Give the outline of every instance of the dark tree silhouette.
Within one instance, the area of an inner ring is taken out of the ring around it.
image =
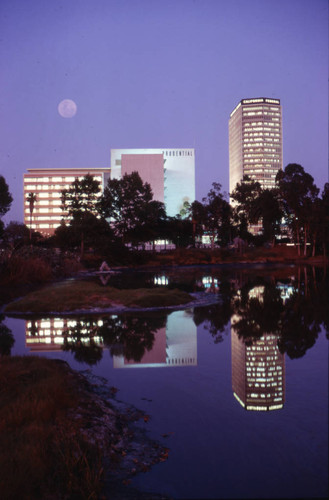
[[[100,193],[100,182],[95,179],[92,175],[88,174],[81,179],[78,178],[73,181],[69,189],[62,190],[62,209],[69,222],[69,227],[71,227],[73,234],[79,234],[80,244],[80,248],[81,258],[84,254],[85,240],[86,233],[90,231],[92,223],[96,224],[95,219],[98,214],[98,205]]]
[[[223,333],[228,333],[227,326],[231,320],[232,312],[232,293],[230,282],[227,280],[222,280],[219,285],[218,293],[220,297],[219,303],[207,306],[199,307],[195,307],[193,310],[193,319],[196,326],[203,324],[204,328],[212,335],[215,343],[219,343],[224,340]]]
[[[102,337],[105,345],[109,347],[111,355],[123,355],[128,361],[132,360],[139,363],[146,351],[152,350],[156,331],[161,328],[165,327],[167,319],[167,315],[161,314],[136,315],[124,314],[119,316],[111,316],[103,319],[103,325],[99,328],[99,333]]]
[[[314,202],[319,192],[319,190],[314,183],[314,179],[310,174],[306,173],[303,167],[298,164],[288,164],[284,170],[279,170],[276,177],[278,187],[286,218],[291,229],[298,247],[298,255],[300,255],[301,232],[303,232],[304,242],[304,253],[306,256],[306,246],[308,241],[309,231],[309,215],[312,210]]]
[[[73,353],[74,357],[77,361],[86,363],[90,365],[95,365],[102,359],[103,351],[102,346],[95,341],[95,337],[98,337],[98,328],[97,319],[86,317],[76,320],[76,325],[68,326],[63,330],[62,334],[64,338],[64,343],[62,347],[63,351],[69,351]]]
[[[0,176],[0,236],[2,235],[3,229],[3,223],[1,220],[2,217],[9,211],[11,204],[13,200],[11,193],[9,192],[9,188],[3,176],[1,174]]]
[[[200,235],[206,232],[210,237],[212,249],[214,246],[216,241],[223,245],[227,245],[231,239],[231,209],[229,204],[221,190],[221,184],[217,183],[213,183],[211,188],[206,197],[202,198],[202,203],[197,201],[193,202],[191,206],[192,217],[198,234]]]
[[[4,319],[4,315],[0,314],[0,356],[8,356],[11,354],[11,350],[15,342],[14,336],[13,335],[11,329],[6,326],[6,325],[2,323]]]
[[[151,237],[155,237],[157,225],[165,218],[165,212],[163,203],[153,200],[153,194],[149,183],[143,182],[137,171],[130,174],[126,174],[120,179],[109,179],[103,194],[100,199],[99,208],[101,214],[110,220],[111,227],[114,229],[116,235],[121,238],[124,243],[131,242],[136,242],[140,231],[140,237],[139,241],[144,241]]]

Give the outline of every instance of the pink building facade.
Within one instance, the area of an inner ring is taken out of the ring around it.
[[[164,203],[164,161],[163,154],[123,154],[121,158],[121,175],[130,174],[135,171],[137,171],[141,177],[143,181],[149,183],[152,189],[154,199],[155,199]]]

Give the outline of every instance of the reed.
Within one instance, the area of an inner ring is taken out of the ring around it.
[[[63,362],[31,356],[23,357],[5,357],[0,360],[0,484],[1,497],[8,500],[20,498],[74,498],[89,499],[98,498],[102,485],[102,457],[99,449],[85,440],[68,416],[68,411],[74,411],[78,404],[78,395],[67,365]]]
[[[50,281],[52,278],[52,269],[50,263],[40,257],[32,257],[26,258],[19,256],[12,256],[6,263],[5,270],[1,278],[1,283],[7,283],[11,285],[18,283],[20,284],[25,283],[40,283]]]

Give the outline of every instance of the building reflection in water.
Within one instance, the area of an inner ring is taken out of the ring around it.
[[[194,323],[192,314],[188,311],[176,311],[168,315],[165,327],[157,329],[154,333],[154,342],[151,350],[146,350],[140,361],[127,360],[124,355],[113,355],[114,368],[152,367],[189,366],[197,365],[197,328]],[[64,345],[65,339],[63,332],[73,330],[79,323],[81,335],[79,341],[88,344],[90,340],[90,323],[84,328],[84,321],[71,318],[33,318],[26,320],[26,346],[32,352],[40,352],[61,351]],[[94,344],[104,347],[102,337],[97,335],[98,327],[102,328],[103,322],[102,318],[93,320],[95,334],[91,336]]]
[[[189,311],[176,311],[168,315],[166,327],[157,330],[153,347],[151,351],[146,351],[142,358],[139,362],[128,360],[123,356],[113,356],[114,368],[133,368],[187,366],[197,366],[197,328]]]
[[[60,351],[64,342],[64,338],[62,334],[63,330],[71,326],[75,326],[78,321],[66,318],[40,318],[36,319],[32,319],[26,320],[25,324],[26,332],[26,346],[31,352],[50,351]]]
[[[202,285],[206,292],[217,292],[219,287],[219,279],[213,276],[204,276],[202,279]]]
[[[281,354],[277,345],[277,336],[273,333],[265,333],[259,338],[246,339],[240,338],[235,330],[235,324],[240,320],[240,316],[235,314],[231,319],[232,386],[234,396],[245,410],[261,411],[265,411],[282,409],[285,401],[285,363],[284,354]],[[262,302],[263,287],[256,287],[249,291],[249,298],[256,298]]]
[[[163,275],[156,275],[154,278],[154,284],[156,285],[167,286],[169,284],[169,280],[167,276]]]
[[[277,345],[277,336],[272,334],[264,334],[261,338],[254,341],[250,346],[245,344],[243,340],[239,338],[237,334],[232,327],[232,383],[233,395],[246,410],[265,411],[279,409],[283,408],[285,393],[285,370],[284,355],[279,352]]]

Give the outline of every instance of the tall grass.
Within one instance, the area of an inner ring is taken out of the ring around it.
[[[32,257],[26,258],[19,256],[13,256],[7,260],[2,279],[3,282],[7,282],[11,284],[22,283],[40,283],[48,281],[52,278],[52,269],[50,263],[40,257]]]
[[[100,451],[95,446],[87,442],[68,418],[68,412],[78,406],[78,395],[69,368],[61,362],[31,356],[23,357],[2,358],[0,365],[0,494],[2,499],[63,498],[76,498],[87,499],[98,498],[101,487],[102,468]]]

